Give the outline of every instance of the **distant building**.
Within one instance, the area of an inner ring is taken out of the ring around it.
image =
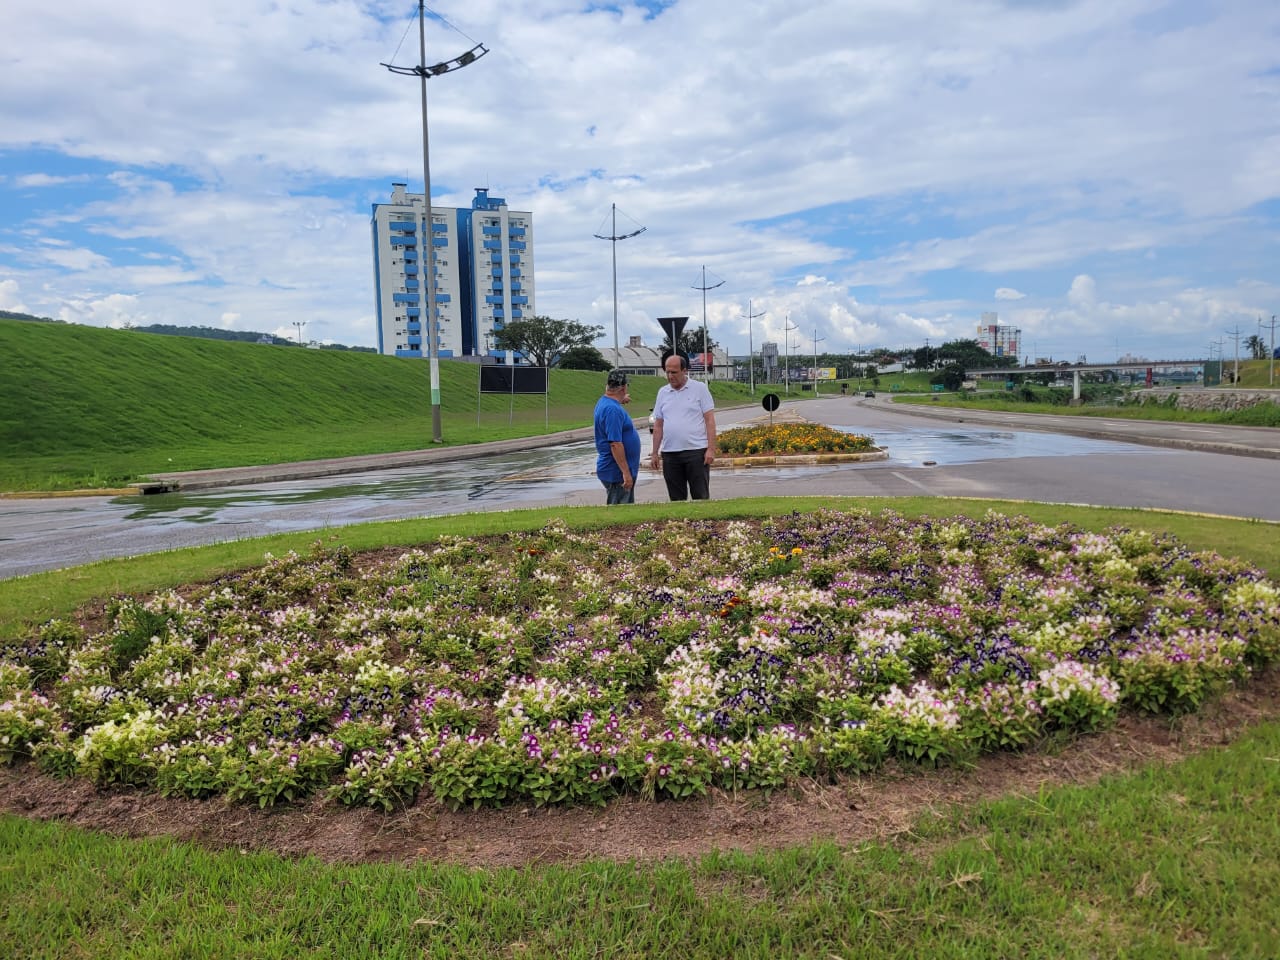
[[[489,196],[486,188],[477,188],[471,208],[432,207],[430,232],[440,357],[501,355],[492,345],[492,335],[508,321],[535,316],[532,213],[509,210],[504,199]],[[407,193],[403,183],[394,183],[390,202],[373,204],[372,227],[378,352],[391,356],[428,357],[427,325],[422,323],[424,270],[421,237],[425,196]]]
[[[977,328],[977,344],[995,357],[1011,357],[1017,359],[1021,332],[1019,328],[999,324],[997,312],[984,312]]]
[[[641,336],[631,335],[626,344],[619,344],[617,367],[629,374],[643,376],[649,375],[656,376],[661,374],[664,348],[660,346],[648,346],[644,344]],[[721,347],[713,347],[712,352],[712,366],[711,379],[733,379],[733,370],[729,355]],[[690,357],[690,371],[700,379],[705,370],[705,364],[700,353]],[[597,347],[607,362],[614,364],[614,351],[612,346]]]

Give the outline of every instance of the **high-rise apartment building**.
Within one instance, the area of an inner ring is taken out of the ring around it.
[[[509,210],[504,199],[489,196],[487,189],[478,188],[470,209],[432,206],[430,236],[434,275],[439,357],[474,356],[493,352],[492,334],[510,320],[534,316],[532,214]],[[379,353],[423,358],[429,354],[422,283],[428,282],[420,238],[425,196],[406,193],[404,183],[394,183],[390,202],[373,205],[372,229]]]
[[[1021,331],[1016,327],[999,325],[997,312],[984,312],[981,317],[981,322],[977,328],[977,344],[995,357],[1012,357],[1017,358]]]

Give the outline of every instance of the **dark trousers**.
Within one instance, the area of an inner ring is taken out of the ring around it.
[[[706,448],[692,450],[674,451],[664,451],[661,455],[662,469],[670,500],[679,501],[688,499],[701,500],[709,499],[709,481],[710,469],[705,462]]]

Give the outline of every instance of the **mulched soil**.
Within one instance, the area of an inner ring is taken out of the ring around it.
[[[1280,718],[1280,670],[1274,670],[1181,720],[1126,715],[1112,730],[1042,750],[985,757],[971,769],[922,770],[891,765],[872,775],[829,784],[807,782],[771,795],[717,793],[695,801],[651,802],[626,797],[602,809],[528,807],[451,811],[428,798],[393,814],[347,808],[319,799],[266,811],[217,799],[205,801],[166,799],[137,789],[99,789],[85,782],[54,780],[28,762],[0,769],[0,810],[37,820],[55,820],[121,837],[167,836],[217,848],[272,851],[288,857],[312,856],[335,863],[424,861],[480,867],[579,862],[595,859],[622,861],[693,857],[715,850],[757,850],[783,848],[821,839],[849,845],[908,834],[920,817],[943,813],[949,806],[1013,795],[1036,795],[1043,787],[1089,783],[1151,763],[1168,764],[1197,751],[1226,745],[1252,724]]]

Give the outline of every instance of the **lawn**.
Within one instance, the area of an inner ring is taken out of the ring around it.
[[[289,791],[332,794],[334,804],[475,804],[597,803],[623,794],[675,806],[683,795],[803,790],[806,783],[877,778],[883,765],[964,770],[984,751],[1023,752],[1039,761],[1131,711],[1182,717],[1275,662],[1277,561],[1272,526],[1153,513],[1003,505],[911,501],[838,503],[742,502],[702,505],[707,517],[670,524],[671,504],[624,515],[586,508],[339,530],[314,551],[303,537],[271,540],[275,557],[260,567],[262,542],[96,565],[75,576],[0,583],[10,640],[3,677],[59,714],[28,742],[47,769],[102,782],[290,808]],[[1280,744],[1274,719],[1224,749],[1086,785],[935,812],[898,840],[847,848],[820,841],[772,853],[476,871],[441,864],[334,866],[154,841],[124,841],[6,818],[2,943],[10,956],[202,955],[741,956],[1273,956],[1276,950],[1275,759]],[[153,598],[118,601],[81,636],[69,614],[84,599],[120,592],[112,584]],[[217,764],[179,761],[184,741],[221,755]],[[27,626],[51,612],[69,625],[44,628],[42,649]],[[161,589],[219,574],[218,583],[177,596]],[[404,546],[366,562],[358,548],[388,542]]]

